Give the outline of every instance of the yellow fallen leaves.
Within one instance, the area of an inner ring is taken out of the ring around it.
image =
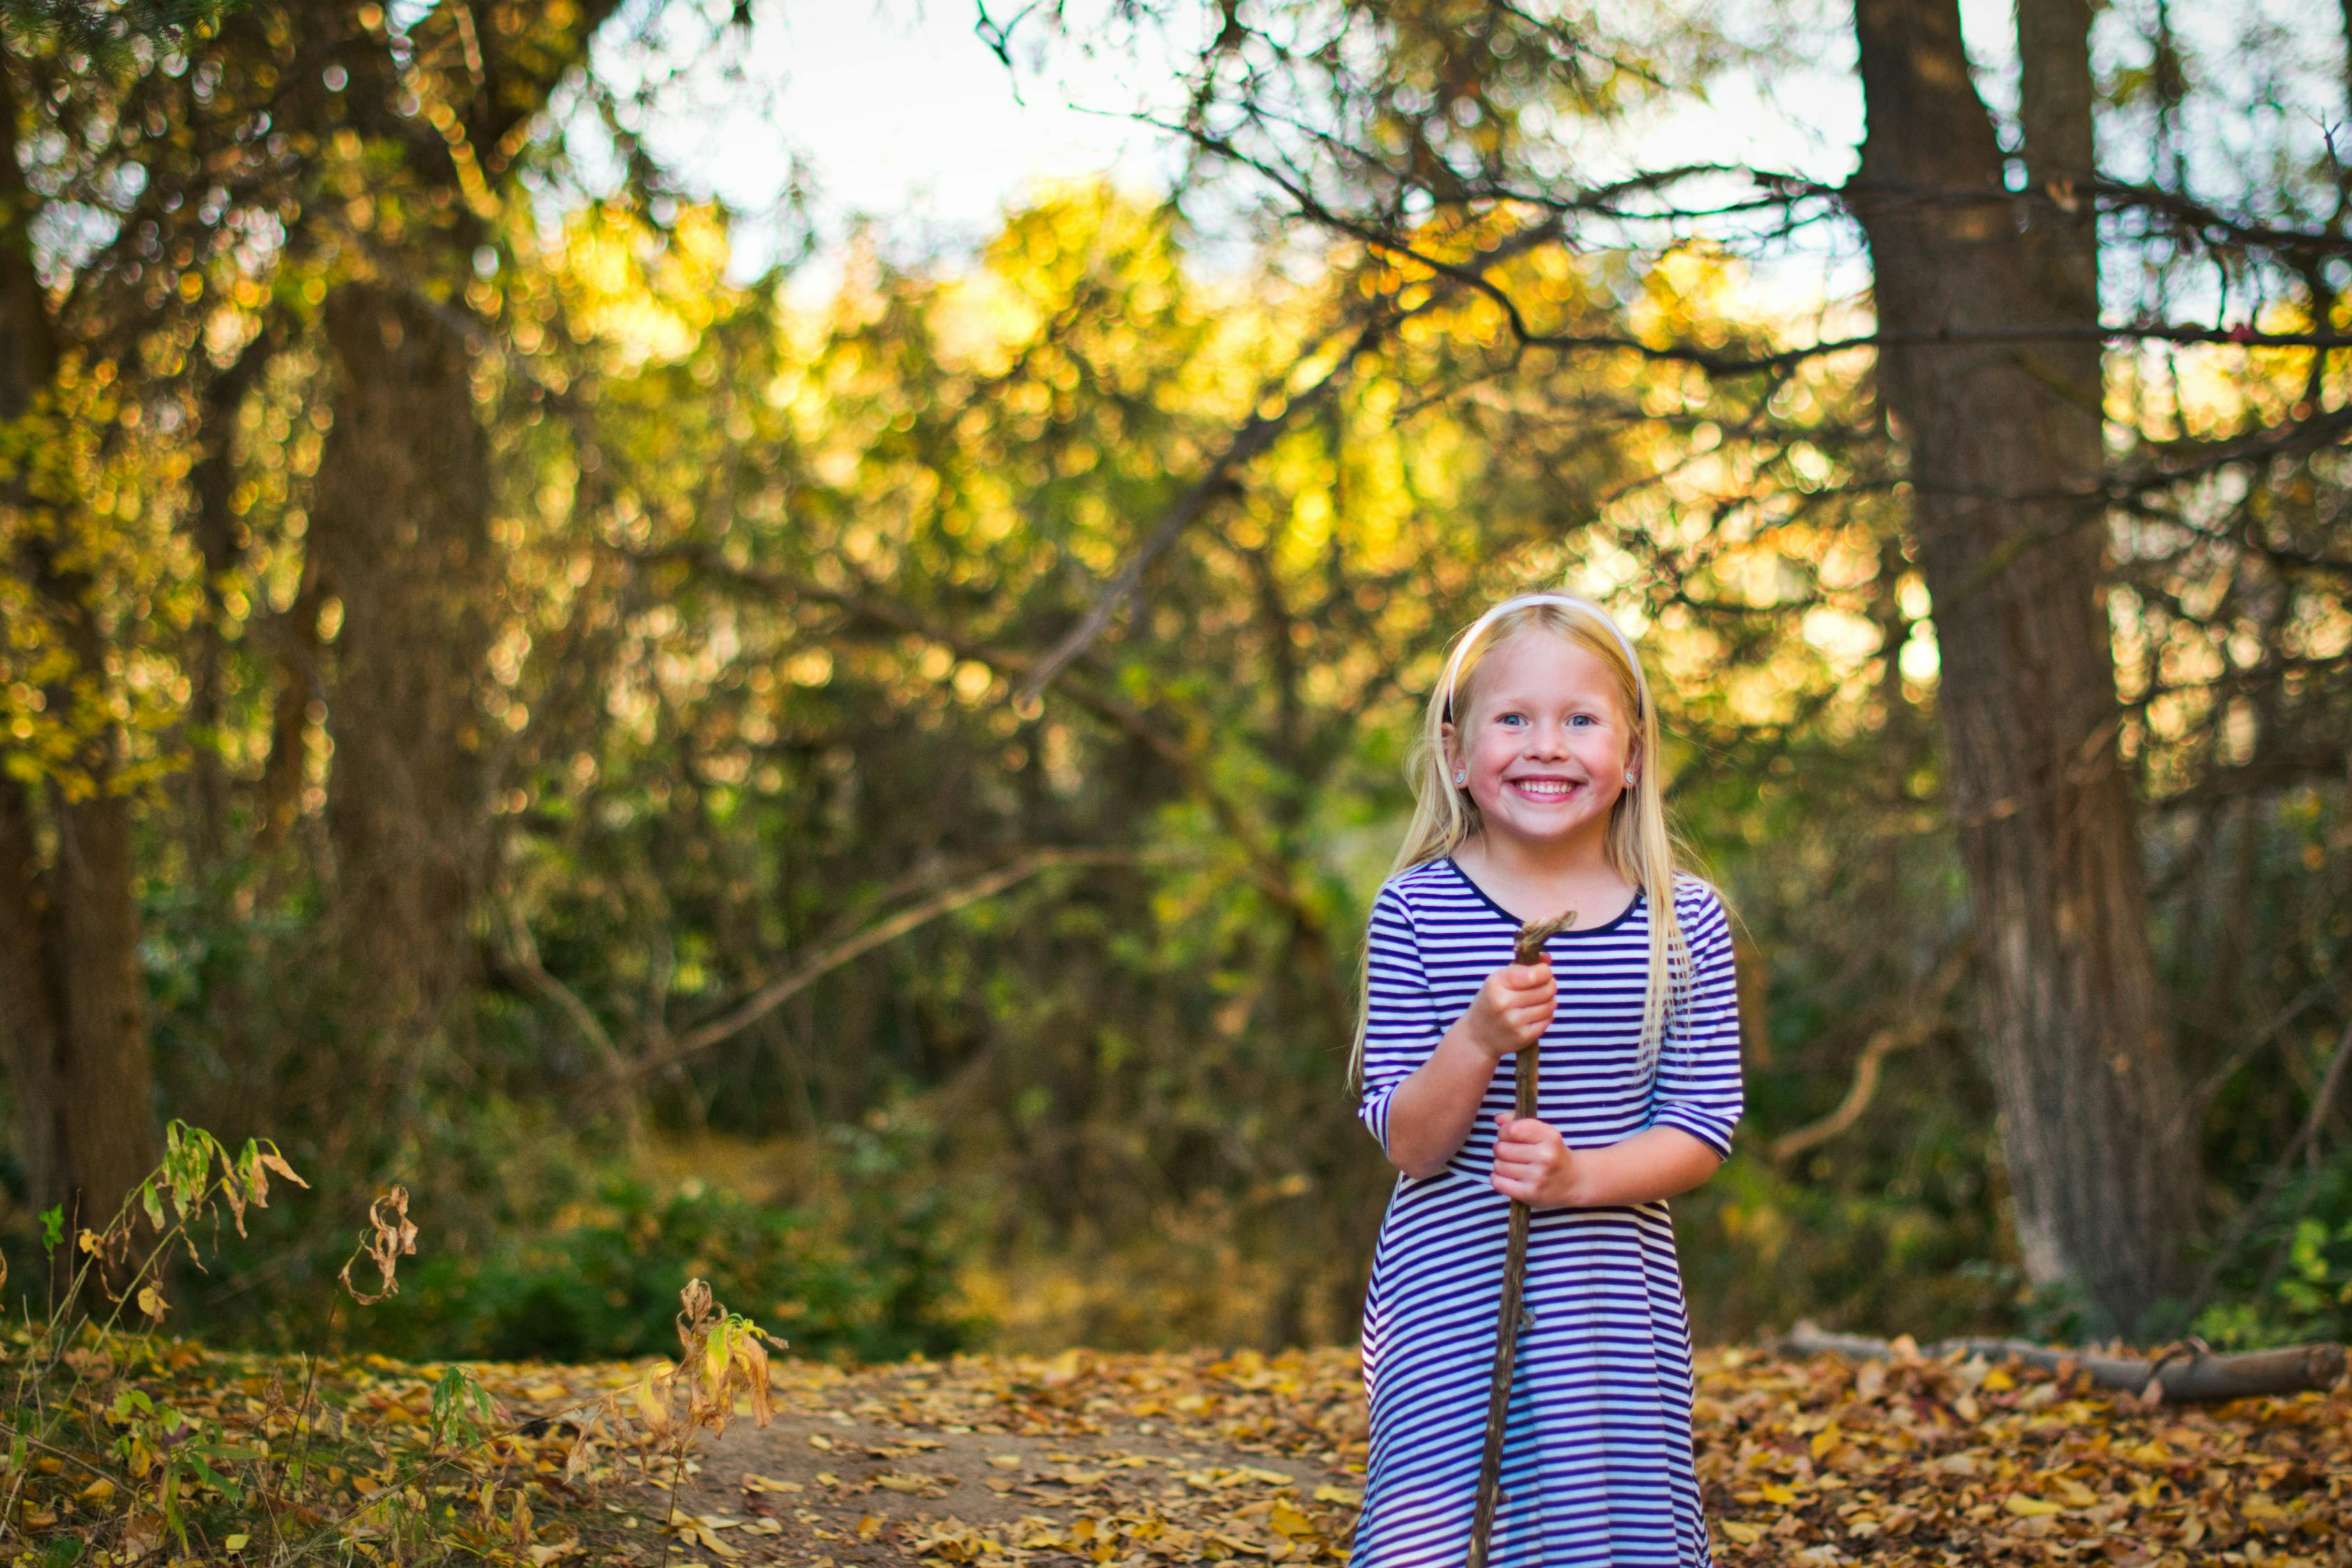
[[[2151,1563],[2171,1552],[2207,1562],[2223,1552],[2317,1568],[2352,1531],[2352,1490],[2333,1482],[2352,1446],[2352,1390],[2161,1409],[2094,1386],[2079,1371],[2061,1378],[2022,1364],[1907,1355],[1855,1364],[1830,1355],[1798,1361],[1738,1346],[1703,1352],[1695,1415],[1696,1459],[1711,1529],[1720,1536],[1724,1568],[1748,1563],[2094,1559],[2119,1552]]]
[[[667,1529],[683,1543],[699,1546],[721,1559],[733,1560],[742,1554],[719,1538],[718,1531],[736,1526],[740,1521],[717,1517],[682,1513],[667,1522]]]
[[[779,1474],[741,1471],[738,1504],[706,1496],[665,1542],[672,1554],[718,1567],[770,1557],[788,1536],[796,1565],[820,1542],[873,1563],[922,1560],[933,1568],[1164,1568],[1203,1562],[1338,1568],[1349,1550],[1364,1460],[1360,1369],[1349,1351],[1265,1355],[1071,1353],[1051,1358],[964,1356],[853,1370],[779,1359],[768,1375],[790,1412],[838,1424],[742,1458]],[[2249,1561],[2324,1564],[2352,1532],[2352,1489],[2330,1486],[2352,1444],[2352,1391],[2159,1410],[2022,1367],[1913,1358],[1852,1365],[1828,1356],[1802,1362],[1735,1346],[1701,1352],[1696,1431],[1698,1474],[1722,1565],[2097,1560],[2121,1542],[2201,1563],[2234,1551]],[[149,1380],[157,1398],[278,1445],[299,1435],[264,1394],[273,1363],[195,1351]],[[425,1445],[431,1370],[362,1359],[320,1369],[336,1406],[407,1455]],[[547,1416],[642,1383],[644,1367],[557,1368],[533,1364],[478,1369],[483,1383],[523,1414]],[[950,1468],[987,1482],[986,1505],[1019,1497],[1062,1516],[1003,1524],[905,1521],[906,1505],[960,1486]],[[511,1541],[505,1519],[483,1524],[500,1561],[547,1568],[600,1560],[596,1546],[562,1540],[546,1489],[531,1493],[551,1520],[528,1544]],[[58,1475],[55,1460],[32,1470],[12,1522],[29,1533],[54,1526],[89,1474]],[[491,1458],[520,1481],[559,1467],[569,1437],[561,1425],[504,1442]],[[346,1450],[315,1473],[335,1497],[382,1496],[394,1467]],[[821,1526],[739,1516],[768,1509],[807,1522],[812,1504],[848,1505]],[[951,1461],[936,1460],[942,1435],[953,1436]]]

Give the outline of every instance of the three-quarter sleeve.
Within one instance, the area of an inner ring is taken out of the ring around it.
[[[1431,1055],[1444,1030],[1439,1025],[1409,907],[1393,887],[1384,887],[1375,900],[1368,929],[1366,1026],[1360,1118],[1385,1152],[1389,1146],[1388,1114],[1396,1088]]]
[[[1730,1154],[1733,1131],[1744,1110],[1738,996],[1729,916],[1717,895],[1706,889],[1685,913],[1685,934],[1693,958],[1690,991],[1672,1014],[1659,1056],[1654,1089],[1652,1125],[1674,1125],[1698,1138],[1724,1159]]]

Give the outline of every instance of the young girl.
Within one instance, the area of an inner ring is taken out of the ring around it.
[[[1693,1357],[1666,1197],[1701,1184],[1727,1155],[1743,1105],[1730,935],[1725,908],[1705,881],[1675,871],[1663,807],[1657,716],[1635,649],[1601,608],[1564,594],[1531,594],[1497,604],[1460,637],[1430,703],[1412,763],[1417,810],[1395,871],[1378,894],[1370,922],[1364,1010],[1351,1073],[1361,1075],[1361,1118],[1401,1173],[1379,1235],[1364,1311],[1362,1357],[1370,1414],[1370,1469],[1349,1568],[1459,1568],[1466,1561],[1482,1458],[1511,1199],[1532,1206],[1521,1320],[1488,1561],[1497,1568],[1713,1567],[1692,1454]],[[1518,926],[1572,908],[1577,921],[1547,944],[1548,964],[1512,962]],[[1513,1055],[1539,1038],[1539,1114],[1515,1118]]]

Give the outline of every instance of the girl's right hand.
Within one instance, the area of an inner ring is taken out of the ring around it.
[[[1465,1016],[1464,1026],[1470,1040],[1496,1059],[1515,1053],[1538,1038],[1551,1023],[1556,1005],[1556,982],[1550,963],[1508,964],[1489,975]]]

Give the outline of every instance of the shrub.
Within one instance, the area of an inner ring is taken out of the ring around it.
[[[664,1198],[637,1178],[614,1175],[600,1184],[594,1204],[576,1208],[542,1233],[509,1233],[488,1254],[430,1257],[404,1276],[402,1293],[377,1309],[369,1329],[371,1349],[417,1358],[589,1360],[662,1352],[671,1336],[667,1312],[683,1276],[707,1278],[723,1299],[745,1304],[804,1357],[867,1361],[949,1352],[970,1345],[981,1327],[952,1304],[952,1256],[939,1234],[935,1191],[903,1198],[871,1184],[856,1188],[844,1214],[828,1224],[806,1209],[769,1206],[691,1180]]]
[[[2319,1341],[2352,1341],[2352,1150],[2345,1150],[2327,1163],[2283,1184],[2221,1274],[2217,1300],[2199,1313],[2192,1329],[2218,1349],[2234,1350]]]

